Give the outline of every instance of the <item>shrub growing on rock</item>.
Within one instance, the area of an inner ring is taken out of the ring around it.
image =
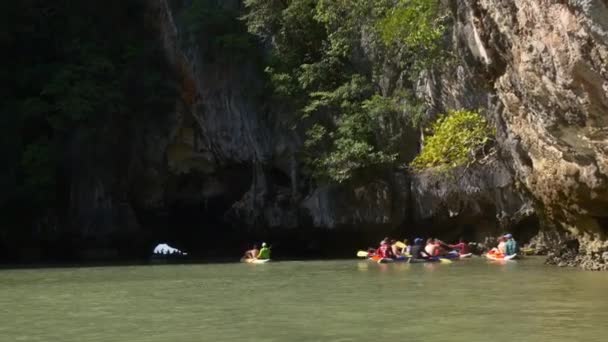
[[[426,169],[433,168],[440,170],[448,170],[460,166],[473,163],[489,144],[494,141],[495,130],[482,115],[475,111],[463,110],[451,111],[437,119],[431,126],[429,130],[432,135],[427,140],[420,154],[412,161],[411,166],[414,170],[419,171]]]

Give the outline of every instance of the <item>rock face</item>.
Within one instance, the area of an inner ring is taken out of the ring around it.
[[[511,231],[521,239],[526,240],[536,233],[539,224],[532,203],[514,187],[514,180],[510,171],[502,161],[492,158],[485,163],[470,169],[461,169],[449,175],[440,175],[424,173],[413,176],[412,187],[414,202],[414,221],[420,223],[425,230],[421,234],[431,232],[435,235],[456,240],[462,234],[475,241],[482,241],[489,236],[498,236],[506,231]]]
[[[547,1],[517,0],[513,1],[471,0],[459,2],[451,8],[457,19],[454,29],[455,42],[464,62],[459,67],[462,73],[461,80],[441,79],[444,88],[452,85],[477,94],[486,94],[490,100],[484,106],[495,118],[498,127],[502,152],[520,185],[535,201],[535,207],[542,215],[546,226],[556,225],[574,234],[580,242],[577,263],[585,267],[597,269],[586,261],[601,259],[606,247],[601,241],[606,239],[608,207],[608,127],[608,3],[602,0],[590,1]],[[470,95],[461,92],[460,96],[452,94],[455,99],[439,99],[444,103],[456,101],[466,102]],[[454,81],[464,82],[465,86],[454,85]]]

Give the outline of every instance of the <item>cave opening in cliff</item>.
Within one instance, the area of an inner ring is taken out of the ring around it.
[[[532,238],[538,234],[540,230],[540,221],[537,215],[530,215],[515,223],[508,228],[507,229],[521,244],[529,242]]]
[[[150,241],[155,243],[166,242],[182,250],[188,251],[192,256],[223,256],[230,253],[221,251],[227,245],[233,245],[239,230],[226,222],[226,215],[234,205],[245,198],[253,183],[253,177],[252,164],[243,164],[225,165],[212,174],[193,172],[175,175],[171,178],[166,197],[166,206],[161,210],[151,213],[144,214],[142,218],[142,225],[148,228],[151,233]]]
[[[281,170],[277,168],[270,168],[268,172],[268,177],[272,184],[277,186],[284,187],[289,187],[291,184],[291,180],[287,174]]]
[[[596,220],[598,224],[602,237],[604,238],[608,236],[608,217],[595,217]]]

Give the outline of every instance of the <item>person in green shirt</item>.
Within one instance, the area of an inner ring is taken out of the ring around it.
[[[507,234],[503,237],[507,239],[506,246],[506,255],[511,255],[516,254],[520,251],[519,250],[517,243],[513,238],[512,234]]]
[[[263,247],[260,250],[258,256],[257,254],[257,259],[270,259],[270,249],[264,241],[261,246]]]

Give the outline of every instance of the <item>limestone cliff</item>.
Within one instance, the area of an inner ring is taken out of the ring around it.
[[[534,199],[536,211],[542,215],[545,230],[555,226],[571,232],[580,243],[576,263],[592,269],[605,268],[606,245],[608,196],[607,130],[608,98],[608,3],[602,0],[572,1],[514,1],[471,0],[451,2],[454,17],[453,40],[460,55],[456,77],[442,74],[434,84],[439,91],[429,94],[432,99],[443,104],[460,103],[482,98],[485,103],[480,103],[495,120],[499,130],[502,157],[507,161],[519,187]]]
[[[224,221],[252,226],[258,224],[269,227],[294,228],[304,226],[328,228],[360,224],[381,225],[391,228],[403,221],[405,208],[403,191],[407,191],[400,175],[390,175],[345,187],[326,185],[317,187],[311,184],[309,175],[302,177],[302,162],[299,155],[303,136],[302,132],[291,128],[291,123],[283,118],[291,116],[282,112],[280,105],[267,103],[252,94],[263,89],[261,70],[252,61],[229,58],[211,61],[205,56],[212,53],[199,42],[209,38],[205,35],[185,44],[184,24],[178,20],[185,9],[177,2],[159,1],[161,32],[168,58],[182,79],[181,89],[182,95],[178,103],[180,116],[191,118],[181,129],[196,137],[188,139],[192,143],[186,143],[180,137],[168,148],[168,162],[172,172],[180,174],[198,174],[203,180],[203,189],[191,189],[203,200],[213,201],[227,194],[232,179],[216,179],[230,166],[241,165],[241,172],[236,176],[245,183],[245,191],[241,188],[232,192],[229,207],[224,208]],[[238,8],[240,1],[222,3],[227,8]]]
[[[275,103],[270,106],[246,94],[261,86],[253,63],[225,59],[211,62],[204,56],[211,53],[198,41],[190,42],[184,47],[184,26],[179,21],[183,8],[176,2],[158,1],[163,40],[168,58],[181,78],[181,97],[178,102],[179,116],[185,119],[177,131],[189,133],[190,137],[175,136],[175,141],[168,146],[167,155],[171,172],[200,178],[201,188],[185,190],[193,195],[192,199],[212,202],[227,196],[232,179],[218,179],[229,165],[241,165],[241,172],[238,176],[246,188],[233,189],[223,210],[224,223],[231,222],[241,225],[286,228],[300,228],[373,227],[385,232],[392,231],[401,234],[428,234],[430,228],[436,234],[446,235],[445,226],[454,228],[446,234],[452,239],[464,233],[472,238],[500,232],[510,224],[516,224],[527,217],[535,217],[528,200],[515,192],[513,178],[503,163],[496,161],[487,169],[466,170],[468,177],[460,177],[466,184],[450,186],[451,179],[438,181],[446,186],[445,191],[434,191],[438,186],[422,176],[413,178],[402,170],[387,170],[341,185],[316,185],[304,171],[300,155],[303,133],[289,128],[289,123],[282,120],[286,116]],[[404,149],[415,152],[419,146],[414,138]],[[239,1],[224,3],[228,7],[238,7]],[[415,223],[426,223],[425,228],[421,228]],[[532,223],[532,232],[537,228],[537,223]],[[405,124],[401,130],[412,130]],[[479,97],[488,96],[480,92]]]
[[[258,60],[264,57],[264,46],[249,50],[245,56],[229,51],[219,52],[211,45],[215,32],[203,30],[193,37],[184,18],[188,0],[156,0],[147,2],[149,17],[154,23],[172,76],[166,79],[175,85],[178,94],[171,109],[160,115],[138,117],[128,122],[108,122],[100,125],[100,131],[109,133],[92,146],[104,146],[91,155],[77,133],[71,137],[65,163],[66,203],[70,234],[95,246],[115,248],[118,240],[127,248],[135,235],[143,247],[169,235],[197,249],[209,239],[222,235],[223,242],[242,241],[263,236],[311,241],[305,232],[319,231],[350,235],[353,245],[389,233],[410,236],[437,235],[449,240],[460,235],[479,240],[509,231],[526,241],[541,230],[534,242],[552,255],[552,262],[605,270],[608,264],[608,160],[608,0],[444,0],[448,21],[446,43],[453,56],[444,67],[422,76],[417,85],[418,96],[428,102],[429,118],[450,108],[480,109],[497,128],[497,144],[493,153],[476,165],[456,170],[452,175],[413,174],[404,169],[380,169],[340,185],[315,183],[302,161],[303,128],[294,128],[288,107],[269,96]],[[402,144],[406,161],[420,149],[420,138],[409,125],[397,120],[393,128],[408,132]],[[223,7],[239,12],[241,0],[221,1]],[[385,83],[392,87],[398,71],[388,69]],[[362,38],[361,55],[374,53]]]
[[[448,236],[464,233],[476,238],[513,229],[529,238],[539,228],[572,232],[581,243],[579,262],[591,268],[600,267],[606,230],[607,201],[606,126],[608,75],[606,68],[608,33],[608,15],[606,1],[521,1],[463,0],[445,2],[452,18],[450,29],[452,49],[457,57],[448,67],[449,73],[438,72],[421,79],[419,91],[435,111],[461,107],[482,109],[498,127],[497,153],[486,164],[462,171],[457,179],[442,179],[391,171],[348,185],[317,187],[302,174],[302,165],[298,157],[302,136],[281,121],[280,110],[267,108],[257,99],[247,96],[251,89],[260,86],[254,64],[227,60],[208,62],[204,57],[208,51],[195,43],[185,48],[180,43],[179,7],[172,2],[160,1],[161,29],[168,57],[181,77],[181,98],[178,102],[178,115],[184,119],[167,149],[168,168],[175,174],[199,174],[200,189],[189,189],[194,197],[212,201],[220,196],[229,197],[223,218],[240,224],[291,227],[380,226],[405,232],[418,232],[417,224],[427,224],[426,230],[446,235],[445,226],[457,227]],[[233,190],[221,176],[232,164],[241,166],[239,177],[248,179]],[[597,264],[587,264],[587,259],[598,260]],[[239,6],[237,1],[226,6]]]

